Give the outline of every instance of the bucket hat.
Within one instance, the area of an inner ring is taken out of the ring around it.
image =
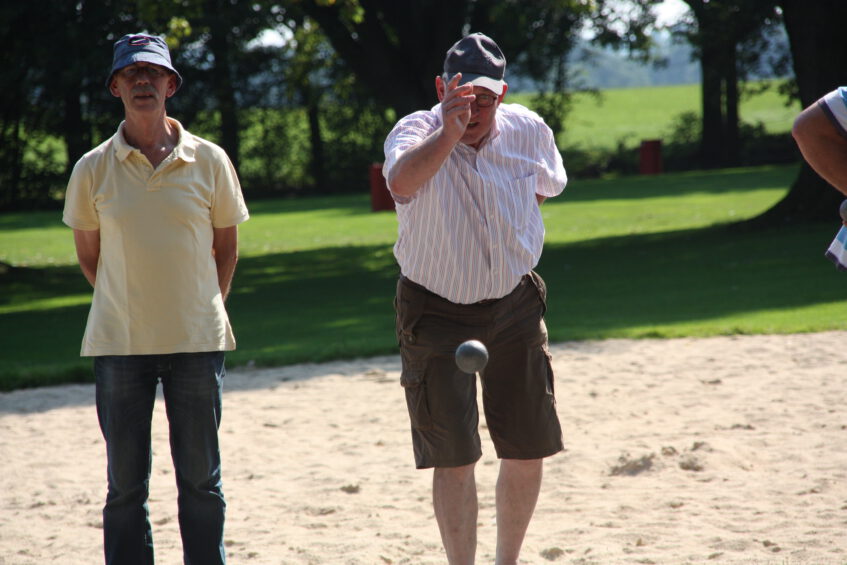
[[[164,40],[160,37],[143,34],[127,34],[115,42],[112,68],[106,83],[107,89],[110,85],[113,77],[116,72],[125,67],[137,62],[145,62],[165,67],[174,73],[176,77],[176,85],[177,91],[182,83],[182,78],[172,64],[168,47]]]

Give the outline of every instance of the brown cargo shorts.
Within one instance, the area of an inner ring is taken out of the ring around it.
[[[455,365],[455,351],[459,344],[470,339],[477,339],[485,344],[489,352],[489,362],[479,374],[486,423],[498,457],[510,459],[536,459],[552,455],[563,449],[561,428],[556,411],[553,376],[546,329],[543,317],[546,310],[546,288],[540,276],[531,271],[509,295],[497,300],[467,305],[452,303],[402,276],[398,282],[395,301],[396,325],[402,363],[401,383],[404,388],[410,417],[416,466],[420,468],[461,466],[475,462],[481,457],[476,377],[463,372]]]

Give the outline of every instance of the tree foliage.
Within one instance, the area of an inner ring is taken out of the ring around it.
[[[757,67],[768,51],[768,38],[781,22],[774,0],[684,0],[691,9],[690,15],[674,26],[676,36],[686,40],[693,46],[701,64],[702,112],[702,134],[700,148],[701,165],[707,168],[736,165],[740,162],[740,127],[738,110],[741,93],[741,84],[751,70]]]
[[[111,56],[111,46],[114,40],[130,30],[133,23],[126,3],[107,0],[96,2],[51,2],[44,0],[32,0],[25,2],[7,2],[0,5],[0,27],[3,33],[4,45],[0,55],[0,80],[3,86],[0,94],[0,208],[36,206],[50,203],[53,197],[50,190],[67,172],[78,157],[103,135],[111,97],[105,87]],[[65,152],[51,142],[57,138],[64,142]]]
[[[369,86],[378,99],[401,115],[432,106],[435,101],[434,78],[442,73],[444,55],[451,45],[463,35],[472,32],[482,32],[494,38],[507,57],[507,75],[516,73],[533,80],[539,89],[538,106],[556,131],[562,126],[569,101],[569,81],[567,59],[582,29],[591,28],[600,44],[626,48],[635,53],[646,53],[649,46],[648,32],[654,20],[648,8],[659,0],[631,0],[624,2],[601,0],[589,3],[582,0],[541,0],[529,3],[518,0],[432,0],[410,3],[397,2],[393,0],[340,0],[332,2],[316,0],[299,2],[300,7],[319,24],[334,48],[360,80]]]
[[[847,18],[847,4],[841,0],[819,0],[815,2],[807,2],[800,0],[779,0],[789,40],[797,88],[801,103],[804,108],[814,103],[822,96],[839,86],[847,85],[847,43],[843,38],[842,22]],[[784,198],[761,216],[754,220],[754,224],[773,225],[824,220],[838,221],[838,207],[843,196],[822,179],[804,162],[797,178]]]
[[[41,0],[24,3],[5,3],[0,9],[0,22],[9,37],[4,50],[2,117],[0,128],[0,207],[49,202],[63,186],[70,167],[84,152],[113,133],[122,114],[120,102],[111,97],[103,83],[110,64],[113,42],[123,34],[141,31],[165,35],[186,85],[169,102],[169,111],[190,128],[209,135],[224,147],[237,167],[246,162],[242,175],[270,187],[284,185],[290,181],[272,176],[274,151],[285,150],[287,144],[304,142],[285,128],[272,128],[271,122],[291,124],[298,111],[305,111],[310,153],[305,174],[290,182],[334,190],[365,179],[367,161],[379,158],[382,140],[393,118],[385,109],[392,108],[395,116],[433,104],[433,77],[440,72],[445,50],[471,27],[497,37],[510,58],[510,69],[536,79],[540,93],[537,105],[555,127],[562,123],[567,106],[568,86],[565,59],[580,27],[603,19],[581,0],[549,0],[528,5],[514,0],[433,0],[411,3],[382,0],[250,0],[176,0],[168,3],[151,0],[85,0],[58,4]],[[257,39],[267,30],[278,30],[286,41],[282,47],[262,46]],[[250,129],[264,142],[250,145],[248,154],[241,147],[243,134]],[[286,118],[270,120],[270,108],[290,113]],[[635,33],[617,41],[636,43],[645,38]],[[57,30],[49,42],[43,41],[42,29]],[[647,5],[655,0],[634,0],[634,4]],[[615,40],[611,31],[601,41]],[[350,173],[358,166],[362,177]]]
[[[590,34],[593,44],[621,49],[640,59],[649,58],[653,0],[423,0],[414,3],[389,0],[77,0],[70,2],[29,1],[0,3],[0,28],[5,36],[0,79],[0,209],[55,203],[65,184],[70,167],[86,151],[113,133],[124,112],[104,86],[116,38],[137,31],[166,35],[185,85],[167,106],[187,127],[221,144],[238,166],[247,190],[353,190],[367,185],[367,163],[380,158],[382,141],[395,117],[435,104],[434,77],[441,73],[444,54],[451,44],[468,32],[481,31],[497,39],[508,59],[507,78],[519,76],[538,90],[533,105],[556,130],[566,121],[571,92],[580,87],[568,66],[568,55],[578,39]],[[694,17],[676,30],[696,46],[703,65],[704,100],[701,154],[704,165],[733,164],[738,140],[737,106],[747,72],[769,52],[767,39],[783,20],[790,42],[797,91],[805,106],[836,86],[847,83],[847,50],[837,27],[847,7],[842,0],[807,3],[796,0],[687,0]],[[804,170],[785,202],[773,213],[784,218],[813,218],[830,211],[833,192],[809,170]],[[270,30],[282,38],[282,44],[260,41]]]

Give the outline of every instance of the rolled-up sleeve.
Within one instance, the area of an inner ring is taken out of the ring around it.
[[[217,167],[214,182],[214,200],[211,215],[212,224],[214,228],[224,228],[239,224],[249,219],[249,215],[238,178],[235,169],[227,155],[222,150],[216,148],[215,160]]]
[[[547,197],[554,197],[562,193],[568,181],[561,154],[557,148],[552,130],[541,120],[537,125],[538,130],[537,135],[539,142],[538,152],[540,172],[538,185],[536,189],[537,194]]]
[[[382,171],[387,183],[390,171],[405,151],[419,144],[440,126],[440,121],[437,117],[438,113],[434,111],[424,111],[416,112],[405,117],[398,122],[386,138],[384,145],[385,160]],[[388,187],[391,191],[390,184]]]
[[[63,214],[63,222],[71,228],[81,230],[96,230],[100,228],[99,218],[92,193],[93,189],[93,181],[91,169],[81,158],[73,168],[66,191]]]
[[[824,111],[842,135],[847,136],[847,87],[841,87],[824,96],[820,101],[820,106]]]

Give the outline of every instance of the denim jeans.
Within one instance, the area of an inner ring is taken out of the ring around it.
[[[169,427],[170,444],[178,491],[178,513],[185,565],[213,565],[226,563],[223,539],[225,504],[222,488],[218,432],[221,416],[222,380],[225,374],[223,352],[205,352],[155,355],[107,356],[95,357],[96,401],[99,423],[106,442],[108,491],[103,516],[105,560],[108,565],[150,565],[154,563],[152,534],[147,503],[152,460],[151,441],[151,421],[157,386],[161,381]]]

